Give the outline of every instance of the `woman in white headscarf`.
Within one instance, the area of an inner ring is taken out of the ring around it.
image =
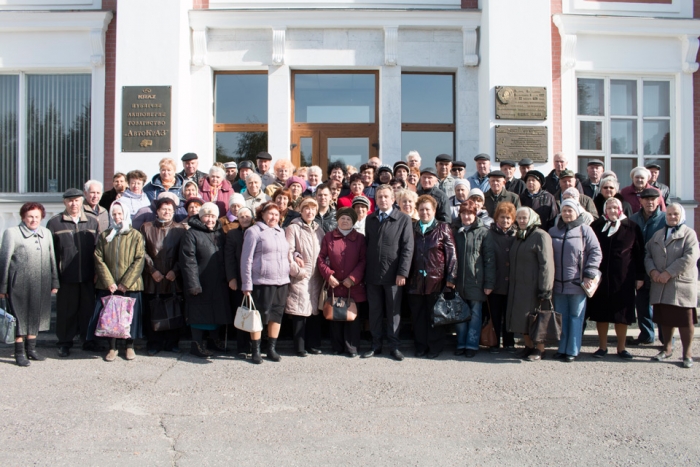
[[[603,257],[600,266],[601,280],[595,295],[587,300],[587,318],[596,322],[599,340],[599,347],[592,357],[603,358],[608,354],[607,341],[609,323],[614,323],[617,340],[617,356],[622,359],[633,359],[632,355],[625,348],[628,325],[633,324],[636,318],[635,309],[636,291],[644,284],[644,244],[641,230],[638,225],[627,218],[624,213],[623,202],[614,197],[609,197],[603,205],[602,217],[595,221],[591,226],[600,244]]]
[[[654,359],[660,361],[670,358],[673,352],[673,335],[676,327],[679,328],[683,349],[683,368],[693,367],[692,346],[694,334],[694,327],[697,322],[697,284],[698,272],[696,264],[699,256],[697,235],[694,230],[687,226],[684,207],[677,203],[671,203],[666,212],[666,227],[655,233],[647,244],[645,260],[645,268],[651,278],[650,301],[653,306],[653,321],[661,327],[664,348]]]
[[[141,301],[141,292],[144,287],[142,276],[145,262],[145,255],[144,238],[139,231],[131,227],[131,214],[128,207],[117,200],[110,206],[110,225],[108,229],[100,234],[95,251],[95,266],[97,278],[96,288],[97,292],[97,305],[102,307],[101,298],[111,294],[118,294],[136,299],[131,326],[131,338],[125,340],[126,350],[125,359],[130,360],[135,360],[135,353],[133,345],[134,339],[142,337]],[[116,339],[111,338],[109,351],[104,360],[109,362],[114,361],[117,356]],[[94,333],[94,325],[90,328]]]

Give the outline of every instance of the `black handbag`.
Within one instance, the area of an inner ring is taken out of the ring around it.
[[[527,321],[530,339],[535,343],[540,343],[555,342],[560,341],[562,329],[562,315],[554,310],[552,301],[548,300],[550,306],[550,310],[543,310],[541,304],[532,312],[527,315]]]
[[[173,295],[167,298],[161,298],[159,294],[149,302],[151,318],[151,324],[154,331],[167,331],[181,328],[186,324],[182,310],[182,299],[177,295],[175,283],[173,280],[172,285]]]
[[[465,322],[471,319],[472,312],[467,302],[462,299],[457,292],[452,289],[447,289],[440,294],[433,309],[433,327]]]

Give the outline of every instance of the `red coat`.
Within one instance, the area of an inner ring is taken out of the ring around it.
[[[212,200],[211,186],[208,181],[208,177],[204,177],[200,183],[200,194],[202,199],[207,202],[214,202],[219,208],[219,217],[225,216],[229,206],[229,198],[234,192],[229,181],[224,179],[218,191],[216,198]]]
[[[367,301],[364,280],[366,261],[366,246],[365,237],[355,230],[344,236],[337,228],[325,235],[321,245],[321,249],[318,258],[318,269],[326,282],[332,274],[342,284],[334,289],[333,294],[337,297],[348,297],[348,290],[342,283],[348,276],[355,284],[349,291],[352,299],[356,302],[363,302]]]
[[[631,185],[624,188],[620,191],[620,195],[622,196],[623,200],[629,203],[632,209],[632,213],[636,213],[642,208],[641,203],[641,199],[636,190],[634,185]],[[666,211],[666,205],[663,197],[660,190],[659,190],[648,183],[645,188],[651,188],[655,189],[660,192],[659,199],[659,206],[661,207],[661,211]],[[605,214],[603,213],[599,213],[601,217]]]
[[[338,209],[344,207],[352,207],[352,202],[355,196],[357,196],[351,193],[347,195],[339,198],[337,204]],[[368,198],[370,202],[370,207],[367,213],[367,215],[371,214],[375,209],[375,202],[373,198]]]

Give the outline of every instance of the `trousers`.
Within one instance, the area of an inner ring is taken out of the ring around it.
[[[78,333],[82,342],[94,340],[94,335],[88,332],[89,324],[95,312],[95,293],[94,284],[90,281],[82,283],[70,283],[62,282],[57,294],[56,301],[56,333],[58,340],[58,346],[72,347],[74,338]]]
[[[366,287],[369,304],[369,320],[372,339],[373,350],[378,350],[382,349],[382,322],[386,319],[387,340],[391,351],[399,349],[400,344],[399,335],[402,293],[403,288],[395,285],[381,285],[367,284]]]

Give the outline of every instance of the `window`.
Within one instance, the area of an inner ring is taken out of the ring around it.
[[[214,130],[216,153],[216,161],[220,162],[248,160],[255,160],[255,155],[262,151],[267,151],[268,95],[268,76],[266,72],[255,72],[225,73],[215,74],[215,84],[214,88],[215,98],[215,120]]]
[[[0,147],[2,151],[2,161],[0,165],[0,191],[5,193],[46,192],[61,192],[72,187],[81,187],[90,175],[91,74],[42,75],[21,73],[17,75],[0,75]]]
[[[615,172],[624,185],[630,170],[653,160],[658,161],[662,167],[658,181],[669,185],[672,154],[671,139],[671,81],[654,79],[624,78],[616,79],[606,78],[578,78],[578,150],[579,172],[586,173],[586,163],[592,159],[604,160],[606,167]]]
[[[402,143],[402,154],[406,154],[412,150],[416,150],[424,157],[431,158],[439,154],[445,154],[454,155],[454,74],[403,73],[401,93]]]

